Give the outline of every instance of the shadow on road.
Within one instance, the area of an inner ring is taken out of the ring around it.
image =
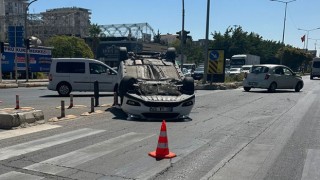
[[[67,96],[63,97],[65,96],[53,95],[45,95],[41,96],[38,97],[42,98],[66,98],[70,96]],[[94,94],[73,94],[73,97],[94,97]],[[99,94],[99,97],[111,97],[115,95],[112,94]]]

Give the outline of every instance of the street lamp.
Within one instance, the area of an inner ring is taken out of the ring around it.
[[[311,31],[320,29],[320,27],[312,29],[310,29],[309,30],[298,28],[298,30],[306,31],[307,33],[307,35],[306,40],[307,38],[306,47],[306,52],[308,50],[308,46],[309,32]]]
[[[285,29],[286,24],[286,20],[287,8],[287,4],[293,2],[297,0],[286,1],[276,0],[271,0],[269,1],[274,1],[278,2],[285,3],[285,11],[284,20],[283,33],[282,40],[282,44],[284,44]]]
[[[285,8],[284,23],[283,30],[282,41],[283,46],[284,44],[285,29],[286,21],[287,8],[287,4],[292,2],[297,0],[286,1],[276,0],[271,0],[269,1],[274,1],[278,2],[285,3]],[[280,64],[284,63],[283,62],[283,54],[280,59]]]
[[[24,30],[24,39],[26,40],[28,38],[27,33],[27,18],[29,7],[32,3],[36,2],[38,0],[33,0],[27,4],[25,11],[25,15]],[[29,77],[29,71],[28,73],[29,67],[29,58],[28,53],[29,55],[29,48],[28,50],[26,46],[25,61],[26,59],[26,80],[28,83]]]

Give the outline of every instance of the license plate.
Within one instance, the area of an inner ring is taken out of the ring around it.
[[[253,86],[257,85],[257,82],[249,82],[248,84]]]
[[[153,112],[172,112],[172,107],[150,107],[150,111]]]

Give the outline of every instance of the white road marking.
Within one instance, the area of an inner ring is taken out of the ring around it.
[[[100,157],[110,153],[114,151],[136,143],[145,139],[152,137],[154,135],[149,135],[140,133],[136,133],[132,132],[112,139],[110,139],[100,143],[92,145],[88,147],[81,149],[59,156],[28,166],[23,169],[26,169],[41,172],[54,175],[89,161]]]
[[[301,180],[319,180],[320,178],[320,170],[319,172],[320,164],[320,150],[316,149],[309,149],[307,153],[307,157],[306,158],[304,167]]]
[[[11,130],[0,131],[0,140],[14,137],[24,135],[41,131],[57,128],[62,126],[46,124],[41,124],[43,125],[38,125],[29,127],[27,128],[23,128]]]
[[[21,179],[26,180],[40,180],[45,178],[43,177],[37,176],[23,173],[12,171],[1,175],[0,176],[0,180],[23,180]]]
[[[103,132],[105,131],[103,130],[97,130],[86,128],[82,129],[56,135],[45,138],[40,139],[8,147],[2,148],[0,150],[0,160],[4,160],[13,157],[25,154],[56,145],[64,143],[78,139],[85,137]]]

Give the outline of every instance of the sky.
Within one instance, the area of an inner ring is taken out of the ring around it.
[[[182,29],[182,4],[183,0],[38,0],[30,5],[29,9],[29,13],[39,13],[50,9],[66,7],[76,7],[85,8],[91,10],[91,22],[100,25],[121,24],[148,23],[157,33],[158,29],[161,34],[175,34]],[[269,40],[282,42],[282,38],[284,26],[285,8],[285,3],[267,0],[210,0],[209,33],[219,32],[224,33],[228,27],[241,26],[244,31],[259,34],[265,40]],[[297,0],[287,4],[287,11],[285,27],[285,34],[284,43],[299,48],[306,48],[307,45],[309,50],[319,50],[320,46],[320,28],[320,15],[319,11],[320,5],[320,0]],[[189,31],[194,40],[201,39],[205,39],[207,10],[207,0],[184,0],[185,17],[184,29]],[[306,34],[306,41],[303,43],[300,38]],[[208,39],[212,40],[213,38],[210,34]],[[278,0],[285,2],[291,1],[289,0]]]

